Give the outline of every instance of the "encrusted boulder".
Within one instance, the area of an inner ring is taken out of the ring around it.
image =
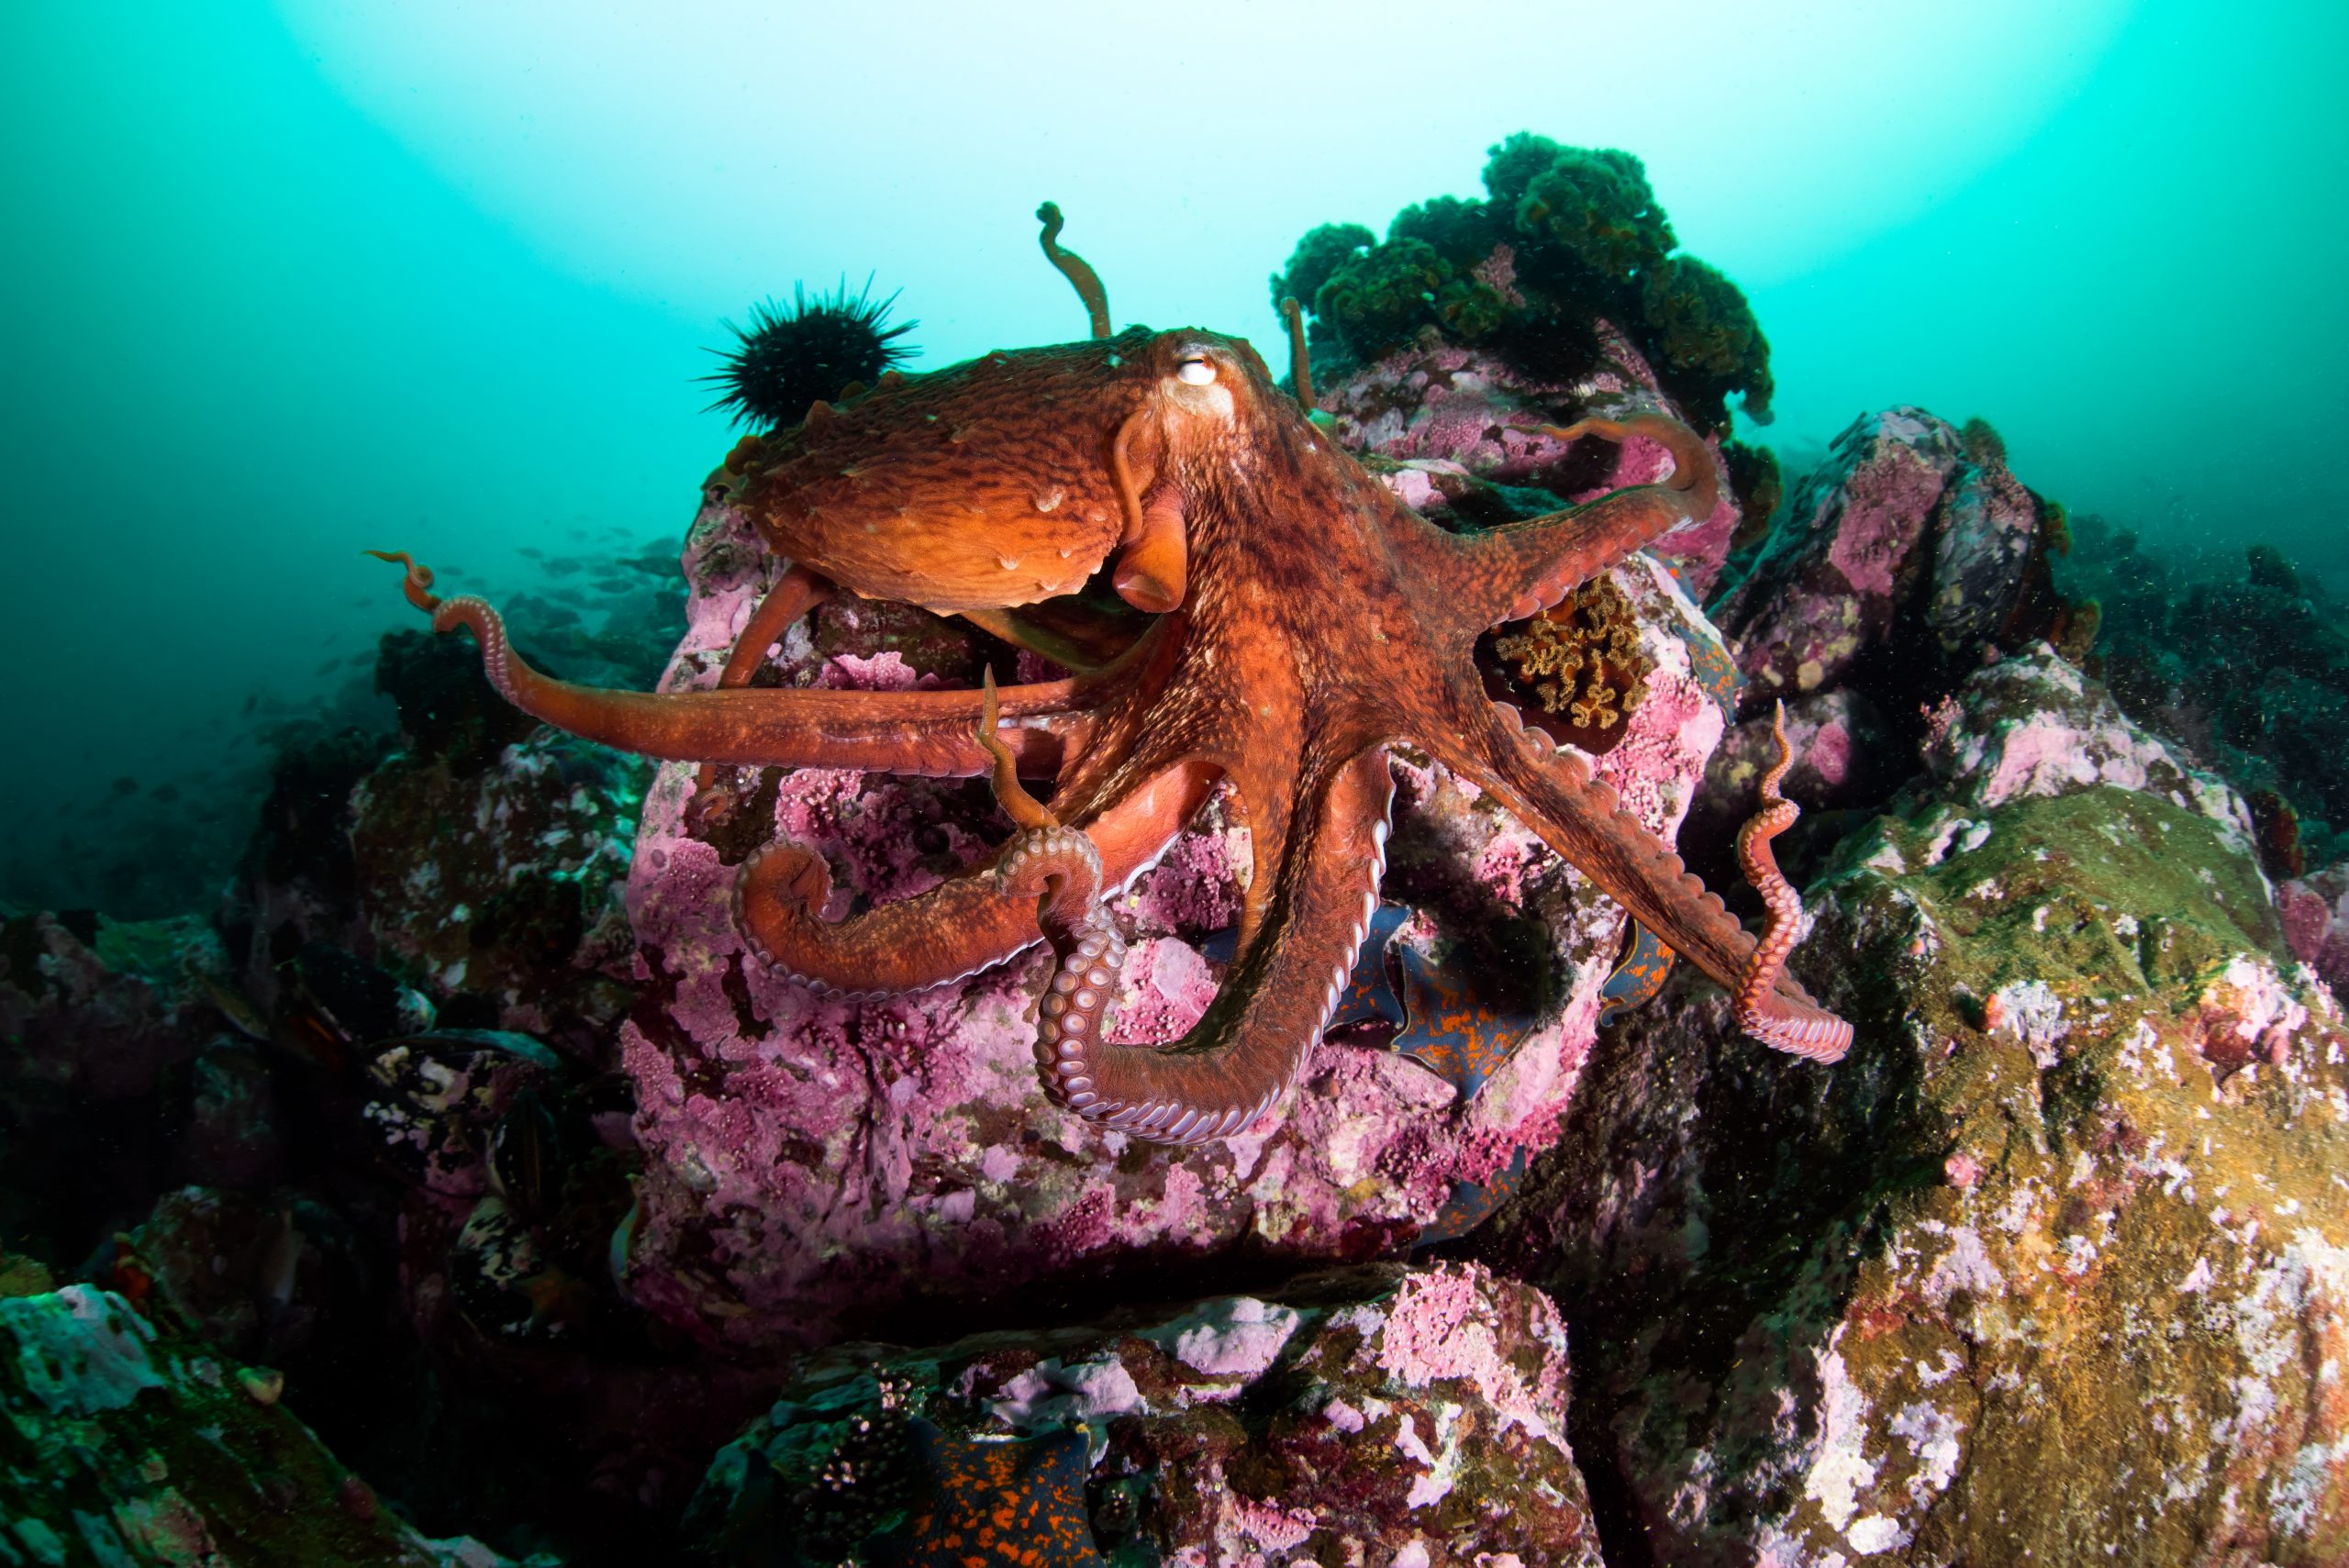
[[[1517,368],[1487,352],[1439,342],[1401,350],[1317,389],[1317,406],[1332,418],[1335,438],[1364,459],[1407,504],[1451,526],[1484,526],[1550,511],[1618,488],[1656,481],[1669,471],[1669,458],[1661,444],[1636,437],[1619,445],[1592,438],[1569,443],[1540,432],[1589,417],[1620,419],[1640,412],[1680,416],[1638,350],[1603,321],[1597,326],[1601,351],[1595,369],[1567,381],[1553,380]],[[1736,485],[1725,483],[1713,513],[1657,542],[1653,552],[1674,562],[1697,595],[1709,592],[1742,520]],[[1720,440],[1708,441],[1719,459]]]
[[[0,1235],[53,1262],[81,1255],[94,1238],[135,1222],[161,1190],[192,1168],[218,1162],[250,1177],[265,1173],[271,1156],[266,1128],[235,1121],[223,1097],[260,1098],[262,1091],[228,1060],[231,1042],[213,1041],[220,1018],[211,1001],[229,966],[221,941],[195,917],[129,923],[88,911],[19,913],[0,908]],[[177,1151],[163,1129],[185,1128]]]
[[[2349,1042],[2329,991],[2294,974],[2273,906],[2232,811],[2099,721],[2070,744],[2086,769],[2028,762],[2031,713],[2076,711],[2085,691],[2030,660],[1987,675],[1952,727],[1942,775],[1956,799],[1917,798],[1851,840],[1809,900],[1815,921],[1796,965],[1859,1030],[1853,1053],[1830,1074],[1810,1073],[1733,1038],[1720,999],[1691,984],[1595,1051],[1556,1151],[1538,1165],[1481,1254],[1553,1291],[1578,1347],[1573,1434],[1609,1544],[1673,1564],[1829,1565],[2048,1562],[2338,1563],[2349,1553],[2349,1414],[2336,1375],[2349,1344],[2349,1198],[2334,1175],[2349,1154]],[[1977,730],[1988,690],[2034,694]]]
[[[107,1564],[117,1568],[498,1568],[508,1561],[471,1540],[422,1538],[380,1500],[366,1480],[342,1467],[280,1403],[276,1373],[242,1365],[153,1326],[114,1293],[72,1284],[51,1294],[0,1298],[0,1560],[11,1563]]]
[[[1320,1045],[1279,1117],[1264,1127],[1189,1152],[1165,1152],[1088,1127],[1046,1102],[1032,1067],[1033,1012],[1045,971],[1041,948],[963,982],[876,1001],[821,995],[748,952],[730,909],[736,868],[765,841],[782,837],[824,854],[834,873],[835,917],[851,907],[918,895],[988,854],[1009,831],[982,782],[744,769],[726,784],[729,810],[688,812],[696,771],[664,767],[649,792],[628,897],[640,951],[637,1005],[622,1032],[647,1166],[625,1241],[625,1279],[640,1304],[706,1340],[751,1348],[820,1345],[848,1328],[918,1339],[982,1309],[998,1321],[1119,1278],[1120,1292],[1248,1281],[1269,1271],[1384,1254],[1453,1227],[1555,1134],[1621,941],[1621,914],[1516,822],[1431,765],[1402,755],[1388,893],[1415,912],[1395,939],[1420,960],[1394,959],[1415,974],[1501,936],[1508,951],[1493,1023],[1456,1051],[1371,1049],[1333,1039]],[[1687,598],[1661,567],[1638,557],[1611,573],[1635,624],[1646,694],[1598,766],[1631,810],[1669,838],[1723,721],[1716,679],[1728,661]],[[1233,867],[1245,863],[1244,834],[1215,803],[1111,907],[1137,954],[1113,1017],[1112,1039],[1170,1040],[1200,1016],[1220,971],[1213,938],[1234,917]],[[790,628],[759,681],[853,686],[976,683],[980,634],[914,613],[852,603],[867,640],[825,640],[825,617]],[[774,568],[739,515],[713,503],[688,548],[692,628],[663,684],[671,691],[708,684]]]
[[[640,761],[537,725],[499,701],[480,674],[477,654],[461,641],[407,631],[385,638],[377,681],[400,705],[403,744],[391,750],[338,736],[285,760],[227,917],[247,992],[265,1012],[286,1011],[283,965],[308,949],[336,948],[394,976],[410,994],[400,1025],[410,1029],[442,1023],[528,1031],[584,1056],[603,1049],[628,998],[629,933],[621,896],[632,826],[649,768]]]
[[[1957,691],[1927,711],[1920,792],[1953,806],[1987,810],[2018,799],[2055,796],[2101,785],[2153,795],[2217,824],[2232,851],[2252,854],[2254,818],[2241,797],[2220,777],[2191,766],[2170,746],[2127,717],[2104,687],[2043,643],[1974,672]]]
[[[1901,406],[1860,418],[1836,438],[1827,461],[1802,480],[1775,527],[1752,555],[1734,563],[1713,611],[1737,643],[1750,707],[1857,681],[1887,707],[1905,694],[1912,706],[1920,684],[1942,688],[1983,659],[2045,637],[2060,639],[2087,625],[2076,619],[2051,585],[2046,556],[2067,548],[2061,513],[2015,479],[1997,435],[1977,420],[1960,430],[1914,406]]]
[[[2349,861],[2286,882],[2277,888],[2277,902],[2288,943],[2296,957],[2313,967],[2337,995],[2349,991]]]
[[[190,916],[152,921],[119,921],[90,911],[20,912],[0,907],[0,1076],[12,1095],[32,1092],[100,1101],[152,1094],[163,1071],[191,1054],[199,1038],[188,1014],[206,1006],[206,983],[217,983],[228,972],[227,953],[206,922]]]
[[[1375,1266],[1297,1281],[1271,1300],[1241,1296],[1126,1314],[1102,1326],[985,1335],[921,1351],[846,1346],[811,1367],[713,1463],[688,1522],[728,1562],[950,1561],[929,1555],[955,1545],[974,1562],[1154,1562],[1208,1568],[1348,1562],[1376,1568],[1481,1564],[1487,1568],[1595,1568],[1600,1562],[1581,1477],[1565,1436],[1569,1371],[1563,1325],[1542,1293],[1466,1264],[1420,1270]]]

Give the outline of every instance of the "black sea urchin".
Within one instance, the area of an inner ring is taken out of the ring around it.
[[[843,277],[837,293],[809,297],[799,284],[788,307],[770,299],[752,307],[748,328],[727,324],[739,341],[732,351],[718,350],[727,361],[721,370],[701,379],[723,389],[709,411],[730,410],[736,421],[764,429],[798,423],[813,401],[835,398],[852,383],[873,384],[885,372],[911,355],[914,348],[896,341],[918,323],[887,324],[887,313],[897,295],[873,301],[870,279],[857,296],[848,296]]]

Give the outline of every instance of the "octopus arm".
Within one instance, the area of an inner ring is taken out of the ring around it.
[[[1232,1136],[1265,1116],[1293,1084],[1335,1005],[1375,905],[1393,784],[1383,746],[1308,779],[1263,936],[1240,956],[1204,1017],[1182,1040],[1163,1047],[1106,1044],[1099,1034],[1124,948],[1097,899],[1073,900],[1068,883],[1083,881],[1082,847],[1058,840],[1063,828],[1037,830],[1014,840],[1002,873],[1008,888],[1043,894],[1040,915],[1057,962],[1041,1006],[1036,1053],[1048,1095],[1090,1122],[1163,1144],[1188,1146]]]
[[[717,684],[721,689],[746,686],[766,660],[768,650],[782,640],[787,631],[800,617],[829,597],[833,590],[830,584],[801,564],[791,565],[766,593],[739,635]]]
[[[736,889],[737,920],[756,952],[773,965],[824,991],[853,996],[894,995],[949,983],[1013,956],[1041,940],[1034,901],[1001,893],[992,861],[914,897],[879,906],[846,920],[826,921],[819,915],[832,889],[829,870],[820,854],[781,841],[759,852],[743,866]],[[1168,770],[1081,825],[1098,854],[1105,885],[1114,891],[1153,864],[1214,790],[1214,771],[1196,766]]]
[[[1545,433],[1570,439],[1588,433],[1619,442],[1636,436],[1656,441],[1671,452],[1675,469],[1664,481],[1620,489],[1581,506],[1476,534],[1442,537],[1452,558],[1448,572],[1470,638],[1504,621],[1524,618],[1562,601],[1572,590],[1620,560],[1681,525],[1708,517],[1720,501],[1718,463],[1701,438],[1678,421],[1659,416],[1639,415],[1621,420],[1589,419]]]
[[[1431,745],[1440,758],[1485,789],[1676,952],[1686,957],[1739,1001],[1742,1027],[1765,1042],[1826,1062],[1840,1056],[1852,1037],[1849,1024],[1818,1006],[1779,965],[1793,944],[1791,935],[1756,960],[1757,942],[1666,845],[1620,806],[1613,787],[1593,778],[1580,757],[1556,751],[1540,732],[1524,729],[1512,708],[1482,703],[1486,718],[1462,730],[1472,739],[1442,740]],[[1782,881],[1764,893],[1793,895]],[[1774,1020],[1767,1030],[1754,1026],[1763,1019]]]
[[[980,693],[949,690],[885,693],[741,687],[697,692],[651,694],[591,687],[560,680],[536,669],[513,650],[498,612],[476,596],[440,599],[429,593],[430,573],[403,556],[386,555],[408,566],[407,595],[440,632],[469,629],[480,644],[484,673],[502,696],[533,717],[587,740],[662,760],[763,766],[817,766],[943,776],[969,776],[987,772],[990,757],[974,737]],[[1064,743],[1083,733],[1091,687],[1079,678],[1015,686],[1001,694],[1002,712],[1013,722],[1006,737],[1025,773],[1047,775],[1056,771]]]

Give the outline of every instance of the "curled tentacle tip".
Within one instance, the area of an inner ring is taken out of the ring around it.
[[[1293,390],[1297,400],[1308,411],[1309,418],[1319,418],[1319,412],[1315,406],[1317,395],[1311,374],[1310,353],[1304,324],[1303,306],[1295,295],[1284,295],[1279,303],[1290,350]]]
[[[418,562],[407,551],[386,551],[369,550],[362,552],[373,558],[402,566],[404,570],[403,588],[406,595],[413,606],[429,613],[437,611],[441,602],[429,591],[434,581],[434,573],[430,568]]]
[[[999,702],[991,666],[983,670],[982,711],[974,737],[992,758],[992,785],[998,803],[1020,828],[1059,827],[1058,818],[1026,789],[1018,777],[1016,755],[999,736]]]
[[[1792,759],[1791,747],[1785,727],[1784,703],[1781,698],[1775,706],[1772,731],[1777,752],[1776,762],[1770,773],[1774,794],[1777,778],[1790,766]]]

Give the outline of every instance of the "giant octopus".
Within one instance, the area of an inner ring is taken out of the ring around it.
[[[815,403],[801,424],[741,440],[714,477],[789,566],[749,620],[715,690],[642,695],[552,679],[514,653],[498,614],[480,598],[434,596],[431,573],[401,552],[408,596],[440,630],[470,629],[494,687],[524,712],[584,738],[663,760],[700,762],[705,809],[724,810],[716,767],[812,767],[991,779],[1017,829],[991,861],[918,895],[828,922],[829,868],[819,855],[777,841],[742,864],[734,911],[752,951],[807,984],[853,995],[896,994],[952,982],[1047,940],[1057,961],[1038,1008],[1037,1063],[1049,1097],[1089,1122],[1164,1145],[1193,1146],[1249,1129],[1278,1106],[1330,1019],[1376,905],[1393,790],[1388,749],[1411,744],[1491,795],[1660,940],[1731,992],[1737,1026],[1765,1044],[1825,1063],[1843,1055],[1853,1032],[1784,973],[1802,911],[1768,848],[1796,812],[1777,793],[1785,746],[1738,848],[1768,913],[1757,941],[1570,747],[1563,751],[1480,671],[1473,648],[1489,628],[1542,613],[1634,550],[1714,510],[1720,480],[1712,454],[1696,432],[1668,417],[1588,418],[1551,435],[1659,441],[1675,463],[1668,478],[1485,532],[1448,532],[1418,515],[1318,428],[1297,311],[1288,309],[1295,398],[1244,340],[1197,329],[1113,333],[1098,277],[1057,240],[1061,215],[1047,203],[1041,244],[1089,307],[1091,339],[983,357]],[[1126,950],[1102,902],[1160,856],[1220,784],[1250,834],[1233,960],[1214,1002],[1184,1038],[1162,1046],[1108,1044],[1101,1036]],[[843,591],[959,616],[1073,673],[1006,688],[875,692],[755,688],[749,681],[788,626],[822,598]],[[1022,780],[1052,780],[1047,805]]]

